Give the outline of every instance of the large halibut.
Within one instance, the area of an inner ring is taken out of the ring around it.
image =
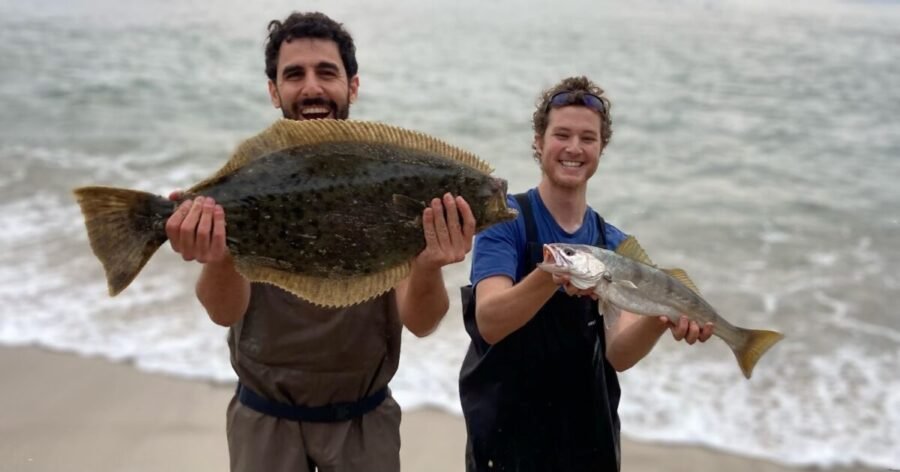
[[[227,244],[239,272],[250,281],[271,283],[315,304],[332,307],[351,306],[386,292],[408,274],[411,260],[425,247],[421,215],[430,200],[447,192],[463,197],[471,206],[479,231],[490,225],[515,218],[516,212],[506,206],[506,181],[490,176],[491,168],[477,156],[425,134],[374,122],[340,120],[278,121],[260,134],[243,142],[221,171],[184,192],[183,199],[209,195],[225,209]],[[91,185],[73,191],[83,212],[91,247],[105,269],[110,295],[115,296],[131,283],[158,247],[166,241],[165,224],[180,202],[144,192]]]

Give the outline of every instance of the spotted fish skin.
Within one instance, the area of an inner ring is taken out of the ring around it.
[[[185,197],[208,196],[224,207],[227,221],[227,244],[233,255],[254,259],[254,263],[317,277],[343,277],[377,272],[402,262],[419,253],[425,246],[421,221],[422,212],[430,201],[446,192],[463,197],[470,205],[480,229],[510,214],[492,214],[490,208],[505,196],[505,182],[442,157],[381,144],[349,143],[328,143],[276,152],[254,162]]]
[[[647,316],[665,316],[676,322],[682,315],[699,324],[714,323],[713,334],[723,340],[732,350],[745,377],[749,379],[757,362],[771,347],[783,338],[782,334],[774,331],[742,328],[727,321],[701,296],[699,291],[684,271],[680,269],[661,269],[653,264],[633,236],[628,236],[615,251],[587,245],[555,243],[544,245],[545,258],[549,261],[538,264],[541,269],[554,274],[563,274],[569,277],[572,284],[581,289],[592,289],[600,301],[605,319],[616,318],[620,310]]]
[[[244,141],[220,171],[184,192],[181,200],[174,202],[157,195],[128,189],[92,186],[75,189],[74,194],[82,210],[92,250],[104,266],[110,295],[115,296],[131,283],[156,250],[167,240],[164,226],[181,201],[199,196],[211,197],[224,208],[226,217],[226,242],[238,271],[250,281],[272,283],[308,301],[326,307],[341,307],[363,302],[385,292],[408,275],[412,259],[426,247],[421,216],[432,199],[448,193],[463,197],[471,208],[477,223],[476,231],[516,217],[516,211],[506,206],[506,181],[490,176],[491,168],[474,155],[421,133],[372,122],[337,120],[279,121],[259,134]]]

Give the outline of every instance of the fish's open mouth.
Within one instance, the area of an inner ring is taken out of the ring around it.
[[[543,247],[543,254],[544,262],[540,263],[541,268],[553,272],[561,272],[566,270],[570,266],[570,262],[560,253],[560,249],[546,243]]]
[[[549,245],[543,245],[543,256],[546,264],[552,264],[556,265],[556,259],[554,251]]]

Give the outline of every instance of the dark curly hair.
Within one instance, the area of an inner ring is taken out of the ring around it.
[[[294,12],[283,21],[273,20],[268,25],[269,34],[266,41],[265,50],[266,74],[271,81],[276,82],[278,58],[281,46],[286,41],[302,38],[311,38],[331,40],[336,43],[348,78],[354,77],[358,71],[358,66],[356,58],[356,49],[352,37],[342,24],[336,22],[326,15],[319,12]]]
[[[604,149],[611,139],[612,133],[612,122],[610,114],[611,103],[608,98],[604,96],[604,90],[585,76],[567,77],[557,84],[542,92],[536,104],[532,119],[534,132],[539,136],[543,136],[549,123],[550,101],[553,96],[561,92],[575,92],[565,105],[573,104],[577,105],[582,104],[582,94],[589,93],[597,96],[603,101],[604,111],[600,113],[601,122],[600,137]],[[535,160],[541,160],[535,149]]]

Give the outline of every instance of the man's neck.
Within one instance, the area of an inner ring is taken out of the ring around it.
[[[557,223],[567,232],[573,233],[581,227],[587,207],[586,196],[586,186],[575,188],[561,188],[552,184],[544,177],[538,187],[538,191],[542,201]]]

